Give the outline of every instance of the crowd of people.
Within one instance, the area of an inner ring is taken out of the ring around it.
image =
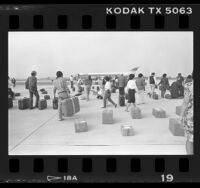
[[[178,97],[183,97],[182,113],[180,120],[184,127],[187,140],[186,143],[186,150],[188,154],[193,154],[193,79],[191,74],[185,79],[179,72],[175,80],[170,87],[169,80],[167,74],[163,74],[159,82],[157,82],[155,77],[155,73],[152,73],[148,78],[150,88],[149,95],[150,99],[158,87],[161,92],[161,98],[164,98],[167,90],[172,90],[171,95],[175,95]],[[145,104],[145,95],[147,83],[144,76],[141,72],[136,78],[134,74],[130,74],[128,78],[122,74],[113,78],[109,76],[105,76],[102,80],[98,78],[98,82],[101,81],[101,85],[97,88],[97,98],[103,99],[103,104],[102,108],[106,108],[108,101],[116,108],[118,104],[112,100],[112,89],[119,89],[119,96],[126,96],[127,101],[125,107],[125,111],[129,112],[129,107],[138,105]],[[63,72],[59,71],[56,74],[56,78],[53,82],[53,95],[55,99],[57,92],[58,99],[58,120],[61,121],[63,120],[62,114],[61,101],[70,97],[70,90],[68,86],[67,81],[63,76]],[[37,72],[32,70],[31,76],[27,78],[25,85],[29,91],[30,99],[30,103],[29,108],[31,109],[38,108],[39,97],[40,98],[37,88]],[[89,101],[90,99],[90,94],[93,82],[93,81],[90,75],[83,80],[79,74],[76,81],[78,95],[82,95],[83,91],[83,84],[85,89],[86,100]],[[15,87],[16,80],[11,80],[8,76],[8,94],[14,99],[14,92],[12,91],[12,87]],[[74,82],[75,80],[73,76],[70,76],[70,84],[72,91],[75,85]],[[33,106],[33,96],[37,97],[36,98],[35,106]]]

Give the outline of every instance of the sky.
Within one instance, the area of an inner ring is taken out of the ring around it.
[[[38,78],[51,77],[55,77],[57,71],[62,71],[66,77],[72,74],[85,73],[91,72],[95,73],[114,72],[126,72],[135,67],[139,66],[138,73],[142,73],[147,77],[151,72],[155,72],[158,77],[165,73],[169,76],[176,76],[180,71],[185,77],[193,71],[193,32],[120,32],[116,32],[9,32],[9,61],[8,59],[9,76],[17,78],[25,78],[29,76],[32,70],[36,70],[38,74]]]

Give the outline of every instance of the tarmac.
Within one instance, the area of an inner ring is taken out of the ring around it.
[[[113,110],[114,122],[113,124],[102,124],[102,113],[104,109],[101,108],[104,100],[96,99],[96,95],[91,92],[89,101],[79,99],[80,105],[80,111],[72,117],[65,117],[63,121],[58,121],[58,117],[57,110],[53,110],[52,105],[53,92],[51,85],[42,85],[38,86],[38,90],[42,88],[46,89],[51,98],[48,102],[48,108],[43,110],[36,109],[30,110],[31,109],[19,110],[18,107],[18,98],[29,97],[28,91],[24,87],[24,85],[20,85],[15,87],[15,92],[20,92],[22,95],[14,100],[14,107],[8,110],[9,114],[9,147],[8,145],[9,155],[186,155],[185,146],[186,137],[180,136],[174,136],[169,130],[169,118],[179,118],[175,113],[175,108],[182,104],[182,99],[165,99],[153,100],[146,96],[146,103],[137,106],[142,110],[142,119],[132,119],[129,112],[125,112],[125,107],[121,107],[118,105],[116,109],[111,103],[106,107]],[[78,118],[86,120],[88,125],[88,131],[86,132],[76,133],[74,127],[74,120]],[[152,115],[152,108],[160,107],[167,111],[167,117],[162,119],[156,118]],[[121,125],[132,125],[134,130],[134,136],[122,136],[121,131]],[[112,99],[118,104],[118,91],[112,94]],[[40,91],[40,98],[43,98],[43,96]],[[74,95],[73,91],[71,94]]]

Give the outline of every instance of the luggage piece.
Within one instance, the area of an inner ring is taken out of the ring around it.
[[[50,96],[48,95],[44,95],[44,99],[47,100],[51,99],[50,98]]]
[[[181,114],[182,110],[182,106],[176,106],[176,113],[179,117]]]
[[[165,97],[167,99],[171,99],[171,95],[169,94],[165,94],[164,98]]]
[[[11,97],[8,97],[8,108],[12,108],[13,106],[13,101]]]
[[[84,91],[84,89],[86,88],[82,87],[82,91]]]
[[[20,93],[15,93],[16,98],[17,97],[20,96]]]
[[[152,111],[152,115],[153,115],[157,118],[166,118],[166,112],[161,108],[153,108]]]
[[[58,109],[58,97],[55,97],[52,102],[53,108],[54,109]]]
[[[43,88],[39,90],[42,92],[44,92],[46,90]]]
[[[39,99],[38,108],[41,110],[47,108],[47,101],[45,99],[41,99],[40,101]]]
[[[119,95],[119,106],[125,106],[125,96],[121,95]]]
[[[67,117],[74,116],[72,115],[80,111],[80,107],[78,97],[71,97],[73,98],[66,99],[61,101],[62,109],[63,116]]]
[[[47,91],[43,91],[42,94],[48,94],[48,92]]]
[[[87,132],[88,130],[87,122],[85,120],[81,120],[77,119],[79,120],[75,120],[75,125],[74,123],[75,127],[75,131],[76,133],[83,132]]]
[[[152,97],[153,99],[158,100],[158,94],[154,92],[153,91]]]
[[[105,124],[113,124],[113,111],[111,110],[104,110],[102,114],[102,123]]]
[[[140,108],[136,107],[131,107],[131,111],[130,112],[132,119],[141,119],[142,117]]]
[[[86,100],[86,96],[82,95],[80,98],[80,100]]]
[[[170,118],[169,121],[169,129],[171,133],[175,136],[184,136],[184,130],[181,126],[181,125],[178,121],[178,120],[174,118]]]
[[[132,126],[128,125],[124,126],[121,126],[121,130],[122,136],[133,136],[134,135],[134,131]]]
[[[21,110],[29,108],[29,103],[30,99],[28,98],[22,98],[24,99],[19,99],[18,102],[18,108]]]

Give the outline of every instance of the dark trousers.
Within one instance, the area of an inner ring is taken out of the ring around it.
[[[71,90],[73,87],[73,81],[71,81]]]
[[[125,95],[124,88],[125,87],[119,87],[119,95],[124,96]]]
[[[166,94],[166,89],[162,89],[161,92],[161,98],[164,98],[165,92]]]
[[[38,107],[39,99],[39,95],[37,90],[29,90],[30,97],[30,101],[29,108],[33,107],[33,94],[34,96],[35,94],[36,100],[35,106]]]
[[[181,84],[179,87],[178,85],[179,95],[180,96],[184,96],[184,88]]]

